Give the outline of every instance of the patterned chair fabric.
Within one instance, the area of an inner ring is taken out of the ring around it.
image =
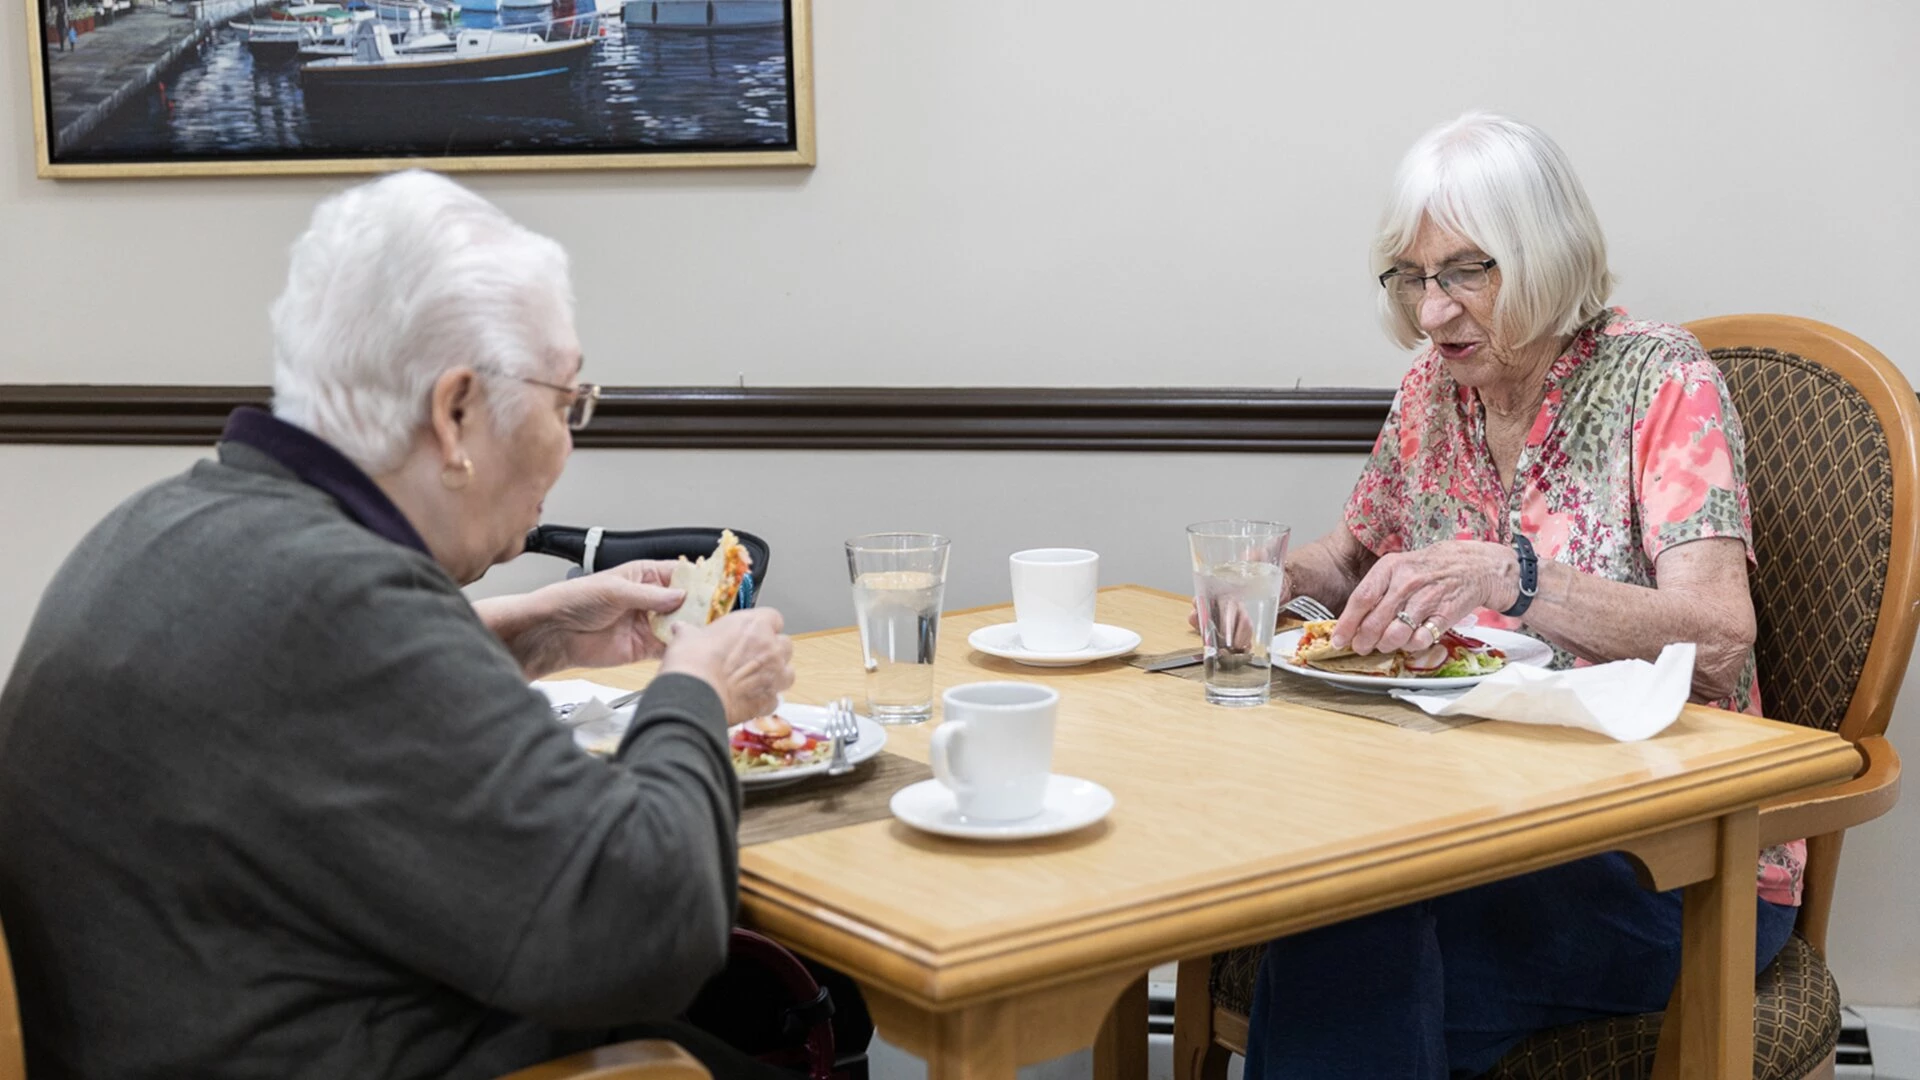
[[[1265,951],[1264,945],[1232,949],[1212,956],[1209,983],[1212,1001],[1216,1007],[1241,1016],[1250,1015],[1253,990],[1260,963]]]
[[[1840,992],[1818,951],[1796,934],[1756,982],[1755,1080],[1800,1080],[1836,1048],[1841,1028]],[[1536,1034],[1508,1053],[1482,1080],[1639,1080],[1650,1077],[1664,1013],[1651,1013],[1571,1025]]]
[[[1764,712],[1770,718],[1836,731],[1851,702],[1875,628],[1892,545],[1892,465],[1887,440],[1871,405],[1855,387],[1820,364],[1772,349],[1741,346],[1712,352],[1729,385],[1748,445],[1747,470],[1757,564],[1752,582],[1758,627],[1756,649]],[[1756,983],[1756,1080],[1799,1080],[1836,1047],[1840,1028],[1839,991],[1820,954],[1796,934]],[[1586,1022],[1541,1033],[1516,1046],[1483,1080],[1630,1080],[1651,1075],[1662,1012]],[[1209,986],[1215,1007],[1247,1016],[1264,945],[1214,955]]]
[[[1886,436],[1870,403],[1854,386],[1822,366],[1795,355],[1759,348],[1716,349],[1713,356],[1728,382],[1748,443],[1748,478],[1757,562],[1752,583],[1758,627],[1756,648],[1763,710],[1770,718],[1835,731],[1851,702],[1875,628],[1892,546],[1892,464]]]

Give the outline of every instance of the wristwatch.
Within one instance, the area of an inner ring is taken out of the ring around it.
[[[1513,537],[1513,547],[1519,564],[1519,587],[1518,596],[1514,604],[1503,612],[1504,616],[1517,618],[1523,615],[1528,609],[1537,592],[1538,586],[1538,560],[1530,540],[1516,531]]]

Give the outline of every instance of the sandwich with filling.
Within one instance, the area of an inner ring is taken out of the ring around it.
[[[685,599],[679,608],[669,613],[649,612],[649,622],[654,634],[663,641],[671,641],[672,626],[678,622],[703,627],[731,610],[751,569],[751,555],[730,530],[723,530],[713,553],[694,561],[681,557],[675,566],[667,586],[685,591]]]
[[[1490,674],[1505,665],[1506,657],[1502,651],[1479,640],[1450,629],[1442,632],[1439,640],[1429,649],[1417,651],[1396,651],[1359,654],[1349,647],[1336,647],[1330,642],[1335,620],[1305,622],[1290,664],[1338,673],[1394,678],[1408,677],[1449,678]]]

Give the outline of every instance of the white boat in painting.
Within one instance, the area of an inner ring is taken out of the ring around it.
[[[622,21],[629,27],[663,31],[703,32],[707,33],[784,27],[786,19],[785,0],[626,0],[622,9]]]
[[[463,9],[481,12],[495,12],[508,9],[523,10],[547,8],[552,6],[552,0],[461,0]]]
[[[256,53],[289,55],[329,44],[344,45],[356,20],[373,18],[373,11],[350,12],[340,7],[326,4],[306,3],[271,8],[258,13],[252,22],[235,22],[230,25],[244,34],[247,46]]]
[[[438,54],[453,54],[456,50],[456,41],[445,32],[434,31],[426,33],[410,35],[392,42],[395,56],[404,56]],[[342,42],[332,43],[321,43],[300,48],[299,55],[302,60],[314,60],[354,56],[353,45]]]
[[[233,22],[230,26],[241,33],[249,50],[263,57],[288,57],[320,44],[323,35],[320,26],[291,20],[267,20],[262,22],[248,23]]]
[[[395,48],[386,27],[376,22],[356,28],[353,56],[318,60],[301,66],[303,88],[310,98],[332,91],[384,91],[432,88],[459,88],[467,91],[494,86],[536,86],[563,81],[586,65],[596,41],[593,37],[549,42],[539,33],[505,30],[461,29],[455,37],[453,50],[405,54]]]
[[[277,22],[300,22],[320,27],[323,37],[346,38],[355,22],[374,17],[372,11],[349,11],[337,5],[313,3],[302,3],[284,7],[269,9],[266,13],[267,20]]]

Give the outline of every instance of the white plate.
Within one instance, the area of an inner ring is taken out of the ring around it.
[[[1474,686],[1494,673],[1449,678],[1389,677],[1332,672],[1294,665],[1282,659],[1293,655],[1303,629],[1295,628],[1275,635],[1271,651],[1274,664],[1289,672],[1341,685],[1383,693],[1394,688],[1433,690],[1459,689]],[[1505,654],[1508,664],[1519,664],[1543,668],[1550,665],[1553,655],[1551,647],[1535,638],[1514,632],[1475,626],[1462,626],[1459,632],[1499,649]]]
[[[908,825],[941,835],[969,839],[994,840],[1017,840],[1050,836],[1083,828],[1102,820],[1114,805],[1114,796],[1102,786],[1090,781],[1054,774],[1049,777],[1043,810],[1033,817],[1007,822],[973,820],[960,814],[952,792],[936,780],[926,780],[899,790],[890,801],[891,813]]]
[[[830,754],[821,760],[774,771],[740,774],[741,787],[751,789],[781,785],[810,776],[824,774],[831,765]],[[849,764],[858,764],[875,756],[883,749],[887,739],[886,729],[866,717],[855,715],[860,738],[846,748]],[[791,725],[816,735],[824,733],[827,711],[824,707],[804,704],[783,704],[777,713]]]
[[[969,635],[968,644],[978,651],[1032,666],[1073,666],[1122,655],[1136,649],[1142,640],[1139,634],[1124,628],[1096,623],[1087,648],[1070,652],[1038,652],[1026,649],[1021,643],[1017,623],[1009,622],[981,628]]]
[[[597,757],[610,757],[620,746],[637,710],[637,699],[597,720],[571,726],[575,743],[583,750]],[[578,704],[590,700],[611,701],[630,693],[630,691],[582,680],[541,680],[530,685],[543,692],[554,706],[570,703]],[[784,698],[776,694],[776,713],[785,707]]]

